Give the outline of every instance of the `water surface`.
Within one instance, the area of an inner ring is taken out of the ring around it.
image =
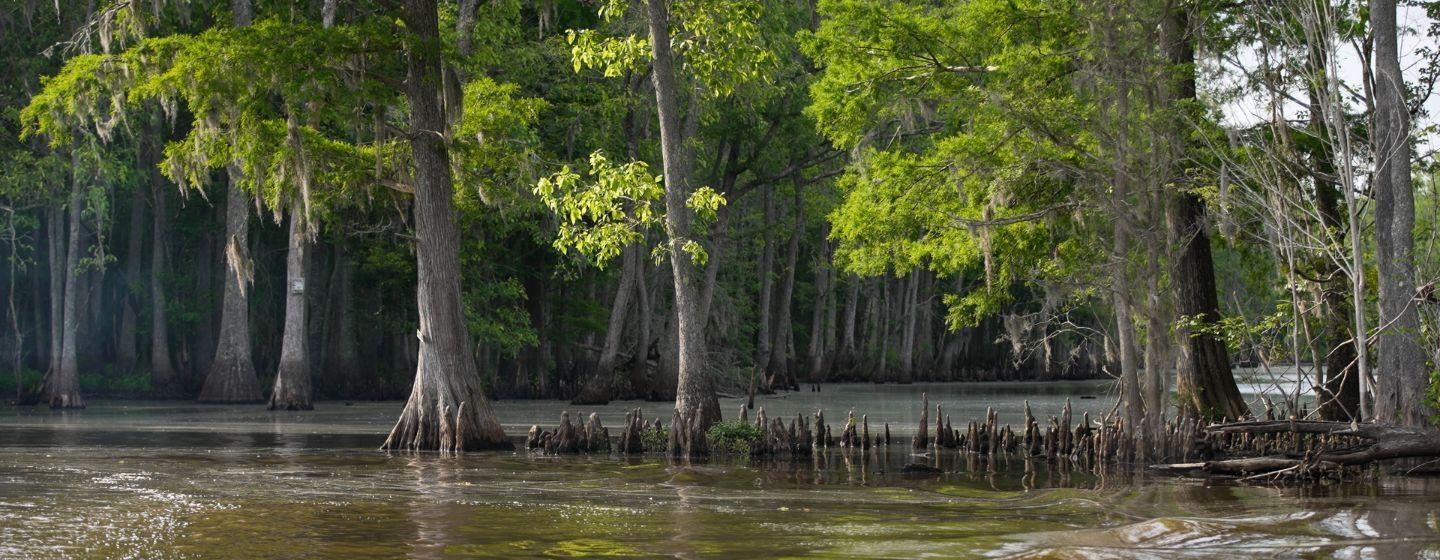
[[[458,457],[386,454],[376,451],[400,403],[321,403],[316,411],[269,413],[259,406],[203,406],[180,403],[101,401],[80,412],[0,408],[0,558],[413,558],[655,556],[698,558],[819,557],[1220,558],[1355,558],[1440,557],[1440,480],[1392,478],[1314,488],[1241,486],[1118,473],[1081,473],[1013,460],[986,466],[954,453],[914,458],[903,446],[869,456],[837,450],[799,463],[720,462],[680,465],[655,457],[550,458],[523,452],[476,453]],[[1110,404],[1104,383],[1048,385],[828,386],[822,392],[779,395],[760,401],[773,414],[789,415],[824,403],[832,422],[863,401],[874,425],[888,421],[907,430],[918,410],[918,391],[927,391],[959,420],[992,406],[1014,420],[1026,398],[1039,414],[1071,399],[1078,410],[1099,410]],[[496,408],[512,433],[539,421],[549,426],[567,405],[553,402],[501,402]],[[948,472],[931,478],[904,475],[901,467],[910,461],[938,465]],[[601,409],[608,426],[635,403],[618,403]]]

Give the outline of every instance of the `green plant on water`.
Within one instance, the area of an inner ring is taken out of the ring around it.
[[[641,431],[641,440],[645,452],[663,452],[667,450],[668,446],[669,432],[667,428],[646,428]]]
[[[764,433],[758,426],[747,422],[737,421],[730,421],[713,424],[707,432],[707,439],[712,453],[719,454],[749,455],[762,440]]]

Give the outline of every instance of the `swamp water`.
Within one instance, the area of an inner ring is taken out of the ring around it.
[[[1440,557],[1440,479],[1399,478],[1313,487],[1238,486],[1132,474],[1097,475],[1011,459],[984,466],[952,452],[916,459],[905,444],[868,457],[838,449],[798,463],[755,464],[726,460],[681,467],[658,457],[543,457],[522,451],[475,453],[457,457],[389,455],[376,451],[402,403],[320,403],[314,412],[269,413],[260,406],[206,406],[169,402],[99,401],[79,413],[30,408],[0,408],[0,558],[373,558],[672,556],[692,558],[835,557],[1202,558],[1297,557],[1387,558]],[[801,392],[758,399],[771,416],[790,416],[823,405],[831,425],[839,425],[850,406],[869,414],[873,431],[889,422],[896,436],[912,432],[923,390],[959,422],[994,406],[1003,420],[1018,421],[1025,399],[1044,418],[1071,398],[1077,412],[1098,412],[1113,403],[1104,383],[908,385],[826,385],[821,393]],[[640,406],[653,418],[665,408],[659,403],[616,403],[606,407],[571,407],[561,402],[496,402],[508,433],[521,436],[530,425],[554,426],[562,409],[581,414],[597,410],[614,433],[628,408]],[[938,464],[948,473],[920,478],[901,473],[907,462]],[[732,417],[742,402],[727,398],[721,406]]]

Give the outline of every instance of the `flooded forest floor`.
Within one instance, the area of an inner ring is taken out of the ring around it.
[[[410,556],[422,558],[652,556],[723,557],[1137,557],[1409,557],[1440,552],[1440,479],[1383,476],[1319,485],[1251,485],[1154,475],[1118,468],[1089,471],[1001,456],[987,462],[949,448],[915,456],[907,444],[869,452],[835,447],[794,462],[727,459],[681,465],[658,455],[549,456],[526,451],[439,455],[389,455],[376,451],[402,403],[321,402],[313,412],[266,412],[262,406],[204,406],[181,402],[98,401],[82,412],[54,412],[40,408],[0,408],[0,558],[198,557],[345,558]],[[872,428],[888,423],[897,436],[913,434],[923,392],[957,419],[981,418],[993,406],[1002,422],[1018,426],[1026,400],[1038,415],[1054,414],[1069,399],[1076,413],[1100,414],[1114,404],[1105,382],[825,386],[819,391],[762,396],[755,403],[776,418],[823,411],[834,423],[851,410],[868,415]],[[597,412],[613,431],[637,405],[650,417],[663,417],[664,403],[617,402],[603,407],[576,407],[552,401],[499,401],[496,410],[511,437],[523,436],[530,425],[553,426],[563,410],[579,416]],[[940,466],[941,473],[906,474],[904,466],[917,461]],[[744,403],[727,398],[722,405],[729,418]]]

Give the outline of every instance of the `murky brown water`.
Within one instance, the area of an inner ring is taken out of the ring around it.
[[[1440,557],[1440,480],[1387,478],[1382,481],[1301,488],[1240,487],[1143,476],[1066,473],[1038,464],[1029,474],[1018,460],[988,468],[956,455],[922,458],[952,471],[936,478],[902,476],[899,467],[916,459],[900,449],[867,458],[838,451],[798,464],[714,463],[681,467],[656,458],[546,458],[522,452],[469,454],[463,457],[391,456],[375,451],[399,403],[325,403],[312,413],[267,413],[262,408],[102,401],[79,413],[0,408],[0,558],[375,558],[674,556],[694,558],[824,557],[1219,558],[1383,558]],[[866,398],[872,417],[900,414],[913,395],[900,387],[878,399],[871,386],[821,392],[833,418],[842,417],[847,398]],[[1016,417],[1025,394],[973,387],[946,392],[927,388],[958,412],[972,399]],[[512,427],[555,418],[560,403],[501,403],[500,413]],[[766,401],[768,409],[804,408],[814,403],[804,393]],[[1076,398],[1096,388],[1079,385],[1063,390]]]

